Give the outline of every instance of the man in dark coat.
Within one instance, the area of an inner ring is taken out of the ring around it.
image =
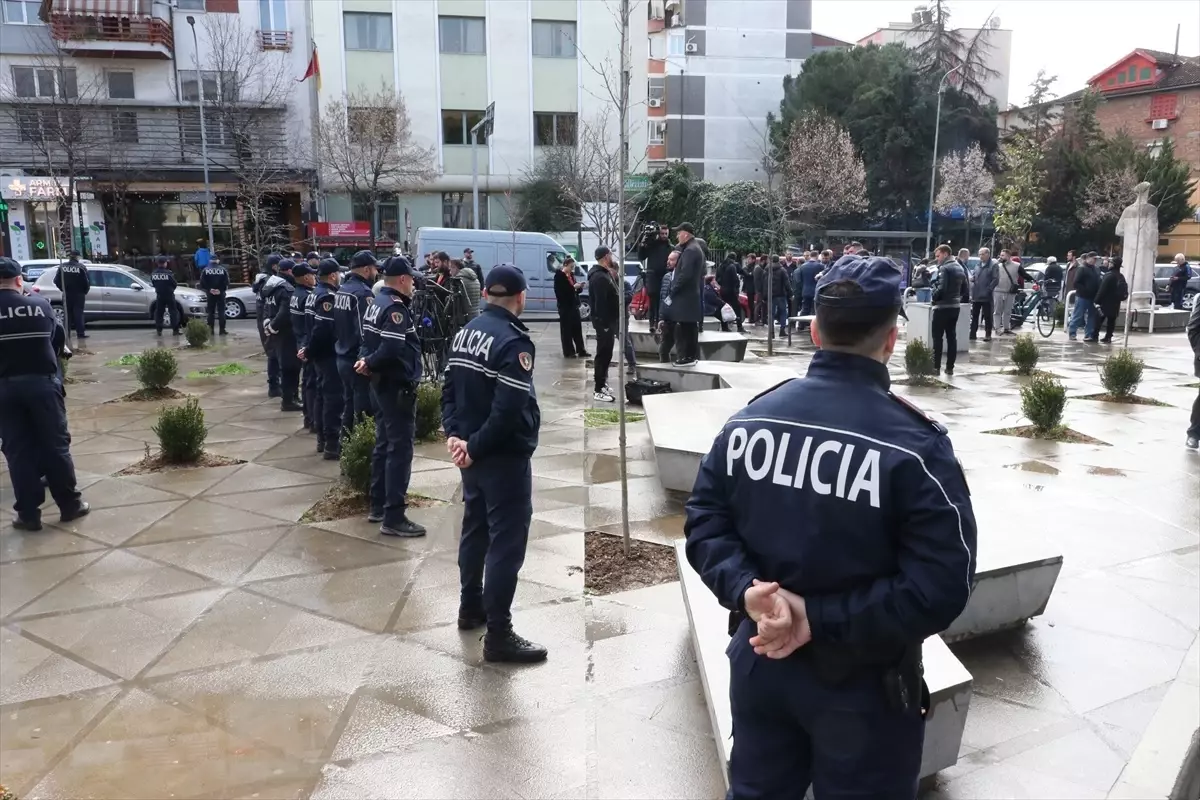
[[[667,271],[667,258],[673,248],[669,240],[670,227],[664,224],[653,231],[647,231],[638,247],[638,259],[646,262],[646,271],[644,283],[650,300],[649,317],[650,326],[653,330],[659,318],[661,304],[660,287],[663,277]]]
[[[699,326],[703,317],[701,292],[706,266],[703,249],[695,238],[694,227],[685,221],[677,230],[677,238],[681,251],[675,277],[671,285],[669,299],[676,327],[679,344],[679,357],[674,363],[678,366],[689,366],[694,364],[699,357],[698,346]]]
[[[753,271],[757,264],[757,257],[755,253],[749,253],[739,272],[742,279],[742,288],[747,298],[747,311],[750,323],[754,324],[755,320],[756,296],[756,288]]]
[[[591,319],[596,335],[596,351],[594,359],[594,390],[593,399],[598,402],[613,402],[615,398],[608,388],[607,377],[619,324],[619,315],[623,312],[621,295],[618,290],[611,265],[615,262],[611,250],[601,245],[595,252],[595,264],[588,273],[588,291],[591,304]]]
[[[559,316],[560,336],[564,358],[589,357],[584,341],[580,311],[580,301],[579,296],[586,284],[576,281],[574,274],[577,262],[568,255],[561,269],[555,272],[553,282],[556,304]]]
[[[1094,300],[1097,311],[1102,318],[1105,329],[1105,337],[1101,341],[1107,344],[1111,343],[1117,315],[1120,309],[1121,303],[1128,298],[1128,287],[1127,282],[1121,272],[1123,260],[1119,255],[1112,259],[1110,269],[1106,271],[1101,279]],[[1097,322],[1095,330],[1098,336],[1101,322]]]
[[[1184,254],[1180,253],[1176,255],[1174,260],[1175,268],[1170,277],[1168,283],[1172,306],[1176,310],[1182,310],[1184,306],[1183,302],[1187,285],[1191,278],[1191,271]]]
[[[716,276],[720,296],[724,303],[730,305],[735,313],[738,332],[744,332],[743,323],[743,314],[739,300],[740,288],[740,271],[736,253],[728,251],[724,261],[718,269]]]

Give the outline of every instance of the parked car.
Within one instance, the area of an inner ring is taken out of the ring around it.
[[[149,275],[139,270],[119,264],[88,264],[91,287],[85,308],[85,320],[153,320],[157,310],[156,295]],[[31,290],[49,301],[59,319],[63,320],[62,293],[53,283],[59,267],[55,265],[46,268],[32,285]],[[206,307],[203,292],[189,287],[179,287],[175,290],[176,312],[183,318],[206,316]]]
[[[63,263],[63,259],[54,258],[50,259],[40,259],[20,261],[19,263],[22,268],[23,276],[25,282],[30,283],[35,282],[46,269],[52,267],[56,267]],[[90,266],[92,262],[85,259],[81,263]]]
[[[240,319],[246,317],[251,309],[255,308],[257,297],[248,284],[231,284],[226,294],[224,313],[227,319]]]
[[[1160,263],[1155,265],[1153,283],[1156,304],[1171,306],[1171,301],[1169,287],[1169,279],[1176,269],[1176,265],[1172,263]],[[1200,294],[1200,271],[1193,267],[1189,267],[1191,276],[1185,287],[1183,302],[1184,309],[1191,310],[1195,301],[1196,294]]]

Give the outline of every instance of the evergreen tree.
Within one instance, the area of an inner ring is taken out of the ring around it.
[[[921,40],[914,48],[920,69],[939,80],[952,69],[958,69],[953,84],[981,99],[988,97],[983,84],[1000,76],[998,71],[989,66],[989,57],[995,48],[988,42],[990,30],[986,23],[973,37],[951,27],[949,5],[943,0],[933,0],[925,6],[918,8],[914,15],[915,24],[910,35]]]
[[[1194,217],[1198,208],[1190,202],[1195,195],[1198,182],[1193,176],[1188,162],[1177,157],[1173,139],[1167,138],[1156,155],[1148,151],[1139,154],[1142,179],[1151,182],[1150,202],[1158,206],[1159,232],[1163,233],[1171,231],[1181,222]]]
[[[1057,76],[1047,76],[1043,68],[1030,85],[1030,93],[1025,102],[1025,107],[1018,113],[1022,126],[1017,135],[1023,135],[1038,146],[1043,146],[1050,139],[1061,119],[1061,115],[1054,107],[1051,87],[1057,80]]]

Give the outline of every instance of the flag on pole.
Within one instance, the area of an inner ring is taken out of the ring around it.
[[[317,48],[314,42],[312,49],[312,53],[306,70],[304,74],[297,82],[303,82],[310,78],[315,78],[315,83],[318,93],[321,88],[321,74],[318,56]]]

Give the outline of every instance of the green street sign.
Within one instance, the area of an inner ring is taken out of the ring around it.
[[[637,174],[630,174],[626,176],[624,186],[625,192],[639,192],[647,190],[650,184],[650,176],[644,172]]]
[[[7,202],[0,198],[0,212],[7,212],[9,209]]]

